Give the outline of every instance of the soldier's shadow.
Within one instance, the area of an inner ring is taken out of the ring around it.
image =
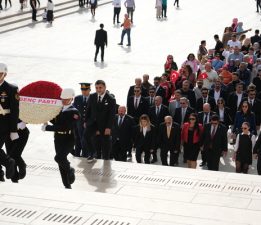
[[[107,63],[101,62],[95,62],[95,64],[94,62],[95,66],[101,68],[99,69],[103,69],[107,67],[108,66]]]
[[[86,159],[82,159],[78,166],[79,167],[84,169],[83,172],[85,178],[89,185],[96,187],[95,193],[96,192],[108,193],[107,192],[107,190],[113,188],[117,186],[117,183],[115,179],[114,180],[114,175],[113,171],[111,167],[111,162],[110,160],[106,160],[102,161],[102,160],[95,162],[91,163],[87,163]]]

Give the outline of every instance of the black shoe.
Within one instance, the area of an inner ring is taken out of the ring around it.
[[[123,45],[123,43],[118,43],[118,45]]]
[[[101,62],[104,62],[104,59],[101,59]]]
[[[129,44],[125,45],[128,46],[132,46]]]
[[[14,183],[18,183],[19,177],[18,171],[17,173],[16,171],[14,175],[11,179],[11,181]]]
[[[33,19],[34,23],[35,22],[39,21],[37,19]]]
[[[118,21],[117,21],[118,24],[122,23]]]
[[[6,178],[8,179],[12,178],[15,172],[15,160],[11,158],[8,160],[8,163],[6,167]]]
[[[21,179],[25,178],[26,174],[26,164],[24,163],[20,164],[22,165],[18,165],[19,173],[18,177],[19,175],[19,179]]]
[[[65,188],[68,189],[72,189],[71,186],[72,185],[66,185]]]
[[[152,159],[150,163],[152,164],[158,162],[158,160],[157,159],[153,159],[153,161]]]
[[[206,166],[206,162],[201,162],[199,166],[202,167]]]
[[[75,181],[75,169],[74,168],[70,168],[69,182],[71,184],[73,184]]]
[[[94,59],[94,62],[97,62],[97,59]]]

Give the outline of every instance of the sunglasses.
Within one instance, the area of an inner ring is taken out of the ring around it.
[[[140,92],[140,90],[134,90],[134,92]]]
[[[220,105],[225,103],[221,102],[218,102],[219,103],[216,103]]]
[[[206,92],[202,92],[203,95],[209,94]]]
[[[191,121],[197,120],[194,118],[189,118],[190,122]]]
[[[246,127],[242,127],[243,130],[249,129]]]
[[[180,102],[181,105],[187,104],[184,102]]]
[[[249,106],[243,105],[242,108],[247,108]]]

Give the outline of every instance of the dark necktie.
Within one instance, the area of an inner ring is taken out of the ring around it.
[[[150,97],[150,104],[151,106],[153,102],[153,98],[151,97]]]
[[[159,115],[159,111],[160,111],[159,107],[157,105],[156,113],[157,117]]]
[[[136,98],[135,103],[135,109],[139,108],[138,107],[138,98]]]
[[[214,126],[212,131],[211,134],[211,139],[213,139],[215,135],[216,131],[216,126]]]
[[[120,118],[118,126],[121,127],[123,121],[123,117],[121,115]]]
[[[99,96],[98,101],[98,103],[101,103],[101,96]]]
[[[207,103],[206,102],[206,98],[203,98],[203,104]]]
[[[208,120],[208,113],[205,113],[204,124],[204,125],[207,124]]]

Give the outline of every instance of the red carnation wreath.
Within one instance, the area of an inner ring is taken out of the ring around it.
[[[44,81],[38,81],[30,84],[21,89],[19,93],[20,95],[20,119],[27,123],[35,124],[39,124],[47,122],[56,117],[59,113],[62,107],[60,96],[62,89],[60,86],[52,82]]]

